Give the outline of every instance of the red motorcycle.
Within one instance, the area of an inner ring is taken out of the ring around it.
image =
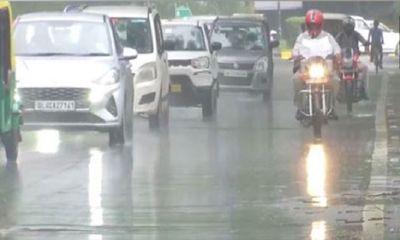
[[[340,71],[339,75],[344,92],[344,97],[343,101],[347,104],[347,113],[352,113],[352,107],[353,103],[358,102],[359,98],[358,83],[359,85],[358,77],[359,73],[358,64],[359,54],[355,52],[352,48],[346,48],[342,50],[340,65]]]

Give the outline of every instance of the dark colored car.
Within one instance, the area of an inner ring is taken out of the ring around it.
[[[218,79],[222,89],[239,90],[247,90],[262,93],[265,101],[269,100],[271,96],[273,84],[273,60],[272,49],[279,45],[279,41],[271,41],[270,35],[270,31],[268,23],[264,18],[248,17],[226,17],[219,18],[214,22],[211,37],[211,42],[221,42],[222,48],[218,53],[217,59],[219,68]]]

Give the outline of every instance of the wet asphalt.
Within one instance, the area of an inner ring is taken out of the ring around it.
[[[171,108],[169,131],[149,131],[145,118],[135,118],[134,139],[131,147],[108,147],[108,138],[105,134],[89,132],[60,132],[53,130],[24,132],[18,165],[3,163],[0,168],[0,239],[18,240],[23,239],[86,239],[90,240],[127,239],[175,240],[200,239],[226,240],[241,239],[309,239],[314,240],[337,239],[400,239],[400,199],[396,190],[400,189],[400,176],[390,171],[385,152],[384,137],[377,138],[376,125],[385,130],[385,121],[375,117],[386,88],[397,67],[393,59],[383,73],[370,75],[369,86],[370,101],[356,104],[353,116],[346,116],[344,106],[338,104],[337,109],[340,119],[325,126],[322,145],[313,144],[312,132],[295,121],[292,101],[291,64],[276,59],[274,96],[272,103],[264,103],[259,95],[223,92],[219,99],[217,117],[203,121],[200,109]]]

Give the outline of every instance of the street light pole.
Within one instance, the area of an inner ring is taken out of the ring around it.
[[[281,16],[281,9],[280,0],[277,1],[278,13],[278,28],[279,36],[282,37],[282,31]]]

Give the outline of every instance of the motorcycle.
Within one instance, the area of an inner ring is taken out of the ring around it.
[[[334,105],[332,95],[334,94],[331,86],[329,86],[332,79],[332,72],[329,60],[334,58],[330,56],[326,58],[315,56],[305,60],[304,66],[304,70],[302,74],[302,78],[306,86],[300,93],[303,101],[303,106],[300,110],[304,117],[300,121],[304,127],[313,127],[314,138],[318,140],[322,138],[322,126],[328,122],[329,114],[333,113],[333,107]]]
[[[350,48],[346,48],[342,50],[340,65],[340,69],[339,76],[340,78],[341,90],[344,94],[342,102],[346,103],[347,111],[348,115],[352,113],[352,104],[359,101],[359,91],[358,83],[359,85],[358,76],[358,64],[359,54],[354,52],[354,50]]]

